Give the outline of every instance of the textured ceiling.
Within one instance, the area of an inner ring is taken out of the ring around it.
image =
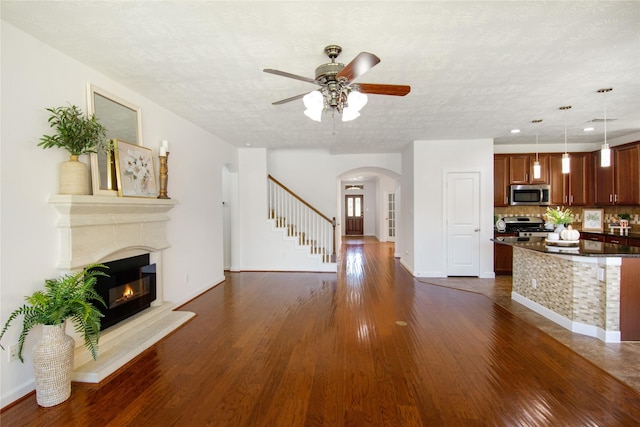
[[[569,143],[603,141],[603,123],[595,123],[595,131],[587,134],[582,130],[591,119],[603,118],[605,103],[608,117],[617,119],[607,124],[609,139],[640,131],[640,2],[613,1],[411,2],[392,1],[318,2],[112,1],[1,1],[1,18],[237,146],[326,148],[334,153],[398,152],[413,140],[494,138],[496,144],[533,143],[538,128],[541,144],[563,142],[566,119]],[[322,49],[330,43],[344,47],[338,61],[346,64],[362,50],[378,55],[382,62],[355,81],[370,83],[409,84],[412,92],[404,97],[371,95],[359,119],[345,123],[327,113],[320,124],[305,118],[301,99],[275,107],[270,103],[316,89],[315,85],[261,72],[267,67],[313,78],[316,66],[329,61]],[[557,109],[565,104],[574,106],[566,115]],[[598,88],[613,87],[608,95],[597,94]],[[517,136],[510,133],[512,128],[523,129]],[[531,125],[533,119],[544,119],[540,125]]]

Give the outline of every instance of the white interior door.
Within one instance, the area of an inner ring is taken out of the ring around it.
[[[447,276],[479,276],[479,228],[480,220],[479,173],[475,172],[447,174],[447,195],[446,210],[447,236]]]

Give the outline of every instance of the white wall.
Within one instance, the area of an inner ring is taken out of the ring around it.
[[[398,216],[396,247],[396,256],[399,256],[401,264],[410,272],[414,274],[415,259],[416,257],[414,250],[414,230],[415,226],[414,219],[414,205],[415,167],[414,154],[415,148],[414,144],[409,144],[402,153],[402,174],[400,181],[402,196],[399,203],[400,209]]]
[[[371,179],[364,181],[360,181],[356,184],[363,185],[364,189],[346,189],[345,186],[349,184],[341,181],[340,205],[343,218],[337,219],[338,223],[345,224],[346,210],[345,197],[348,195],[363,195],[363,214],[364,218],[363,229],[363,235],[368,236],[374,236],[378,237],[377,233],[378,211],[378,179]],[[345,230],[342,229],[344,235]]]
[[[168,195],[180,203],[169,213],[168,239],[172,246],[164,252],[164,299],[180,304],[195,296],[223,279],[222,198],[221,170],[224,164],[237,165],[237,150],[227,143],[92,69],[74,60],[3,21],[1,25],[1,92],[2,121],[0,153],[0,319],[3,323],[10,313],[24,302],[24,296],[43,288],[43,280],[59,275],[56,266],[59,256],[59,238],[56,226],[57,212],[47,203],[48,197],[58,192],[59,163],[69,158],[64,150],[56,149],[45,150],[36,146],[41,136],[50,133],[45,108],[73,103],[86,111],[86,83],[90,82],[141,107],[144,145],[156,150],[162,139],[170,140]],[[8,364],[5,351],[0,354],[0,407],[33,390],[33,369],[29,350],[39,338],[39,327],[27,339],[25,365],[18,362]],[[7,333],[2,341],[3,345],[17,342],[20,326],[19,321]]]
[[[294,192],[312,204],[322,212],[329,217],[336,216],[336,200],[340,193],[337,192],[336,181],[337,177],[347,171],[364,167],[374,167],[387,169],[399,174],[401,173],[401,155],[396,153],[344,155],[333,155],[323,150],[309,150],[281,149],[268,152],[268,172]]]
[[[474,140],[416,141],[413,145],[413,180],[415,191],[413,195],[413,232],[414,244],[413,271],[415,276],[432,277],[446,277],[446,257],[445,236],[446,230],[444,214],[444,182],[445,172],[479,172],[480,179],[480,277],[494,277],[493,268],[493,244],[490,240],[493,236],[493,139],[475,139]],[[407,154],[407,161],[411,160]]]

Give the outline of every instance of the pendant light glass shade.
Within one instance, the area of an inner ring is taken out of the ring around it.
[[[606,103],[605,101],[604,116],[604,142],[601,148],[600,155],[600,167],[610,167],[611,163],[611,151],[609,146],[607,142],[607,116]],[[599,93],[607,93],[613,90],[611,88],[602,89],[598,90]]]
[[[568,153],[564,153],[562,156],[562,174],[566,174],[570,173],[570,158]]]
[[[571,106],[564,106],[559,109],[565,111],[565,117],[564,136],[564,140],[565,152],[562,157],[562,174],[570,174],[570,160],[569,155],[567,149],[567,127],[566,114],[567,110],[571,109]]]
[[[540,179],[541,177],[541,166],[539,162],[540,161],[535,161],[533,167],[533,175],[534,179]]]
[[[536,160],[534,161],[533,168],[533,178],[536,179],[540,179],[541,177],[541,166],[539,160],[538,151],[539,153],[538,146],[538,132],[536,132]],[[536,119],[538,120],[533,120],[532,123],[536,124],[540,123],[543,119]]]
[[[600,166],[603,167],[610,167],[611,165],[611,151],[609,145],[605,142],[602,146],[600,153]]]

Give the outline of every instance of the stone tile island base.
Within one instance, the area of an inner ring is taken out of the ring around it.
[[[547,254],[513,246],[513,272],[512,299],[520,303],[573,332],[596,337],[606,342],[621,342],[620,321],[620,291],[622,258],[618,257],[586,257],[566,255]]]

